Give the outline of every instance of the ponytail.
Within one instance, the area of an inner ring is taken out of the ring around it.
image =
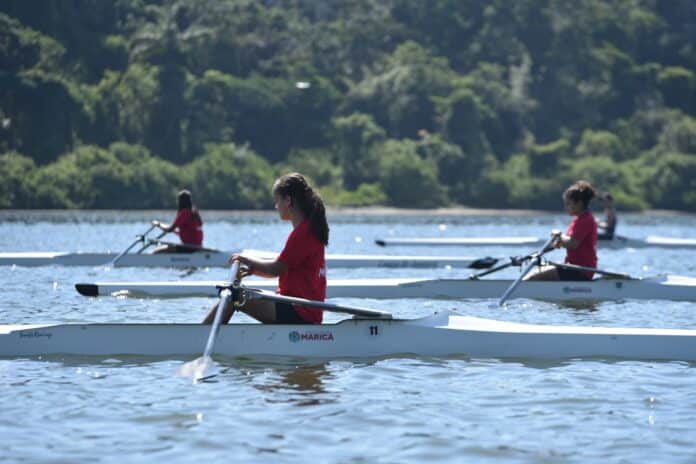
[[[273,189],[273,193],[283,196],[289,196],[292,200],[294,204],[310,222],[310,231],[324,246],[328,245],[329,235],[329,230],[324,203],[320,196],[311,188],[304,177],[298,173],[292,173],[282,176],[276,180]]]
[[[578,180],[566,190],[563,194],[564,198],[568,198],[576,202],[580,201],[583,205],[586,210],[590,201],[595,195],[595,190],[589,182],[582,180]]]

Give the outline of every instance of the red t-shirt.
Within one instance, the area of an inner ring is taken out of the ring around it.
[[[597,264],[597,224],[595,218],[589,210],[587,210],[574,218],[567,230],[566,234],[580,243],[576,249],[567,249],[567,254],[564,262],[581,266],[596,268]],[[584,272],[591,279],[594,272]]]
[[[320,301],[324,301],[326,296],[326,282],[325,247],[311,231],[309,221],[305,220],[296,227],[289,235],[284,248],[277,259],[287,265],[287,271],[279,276],[279,284],[278,293],[282,295],[291,296]],[[301,318],[308,322],[320,324],[323,318],[323,311],[316,309],[295,305],[296,310]]]
[[[203,235],[202,224],[198,215],[193,215],[191,209],[184,208],[178,211],[178,212],[173,224],[178,228],[178,233],[183,244],[201,246],[203,241]]]

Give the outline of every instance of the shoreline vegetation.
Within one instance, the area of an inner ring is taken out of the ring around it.
[[[494,209],[459,207],[455,207],[420,209],[398,208],[387,206],[372,206],[368,207],[327,207],[327,214],[340,217],[356,216],[377,217],[442,217],[446,218],[469,217],[512,216],[529,217],[565,215],[566,213],[560,208],[556,211],[528,209]],[[75,215],[88,216],[118,215],[123,214],[133,217],[161,217],[171,213],[172,209],[10,209],[0,209],[0,221],[8,221],[17,220],[24,217],[45,218]],[[201,210],[207,220],[213,221],[227,218],[231,216],[254,217],[267,217],[275,218],[277,212],[272,209],[246,210],[223,209]],[[685,217],[696,216],[695,212],[655,209],[621,213],[622,218],[629,217],[649,217],[653,218],[681,216]],[[597,215],[602,215],[602,210],[596,206],[592,211]]]
[[[561,191],[577,179],[589,180],[599,192],[611,192],[619,211],[667,209],[696,212],[696,49],[693,42],[693,1],[595,0],[532,0],[480,2],[453,0],[360,0],[278,2],[263,0],[116,0],[109,2],[81,0],[70,2],[0,2],[0,209],[124,209],[171,208],[177,191],[188,187],[202,210],[230,208],[260,210],[271,207],[267,188],[279,174],[297,170],[306,175],[333,207],[394,207],[424,210],[462,205],[477,209],[558,211]]]

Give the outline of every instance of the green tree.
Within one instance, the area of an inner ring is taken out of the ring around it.
[[[25,208],[29,206],[32,197],[31,186],[28,181],[28,177],[35,170],[35,164],[32,159],[15,152],[11,152],[0,155],[0,183],[0,208]]]
[[[274,172],[270,164],[246,146],[238,146],[231,144],[212,144],[206,147],[205,153],[185,167],[192,180],[191,184],[200,205],[206,208],[229,209],[255,209],[272,206],[272,199],[270,193],[272,184],[274,180]]]
[[[374,74],[366,78],[355,86],[347,96],[344,111],[348,113],[360,112],[372,115],[378,124],[386,129],[390,137],[416,139],[420,130],[434,131],[436,124],[436,110],[433,97],[447,95],[451,88],[451,81],[454,75],[446,60],[432,55],[428,50],[414,42],[406,42],[398,47],[385,61]]]
[[[575,155],[579,157],[589,157],[606,156],[614,160],[621,160],[626,158],[625,149],[622,142],[619,137],[612,133],[607,131],[595,131],[587,129],[582,134],[580,141],[575,149]]]
[[[343,185],[351,191],[363,183],[372,183],[377,180],[378,160],[371,148],[376,144],[386,139],[385,131],[375,122],[370,115],[356,113],[349,116],[336,118],[333,121],[336,152],[341,164],[343,173]]]
[[[485,154],[490,153],[491,149],[483,129],[483,120],[487,118],[489,110],[481,100],[471,90],[463,89],[456,92],[447,99],[445,104],[447,108],[444,115],[443,133],[447,140],[460,146],[463,151],[482,158]]]
[[[665,153],[654,159],[652,166],[646,167],[651,173],[647,190],[651,197],[652,206],[660,208],[685,210],[696,213],[696,156],[679,153]]]
[[[672,124],[665,126],[659,137],[658,146],[660,150],[670,152],[678,152],[688,154],[696,155],[696,119],[686,116]]]
[[[644,196],[643,177],[634,163],[621,163],[605,155],[601,155],[572,160],[565,160],[560,169],[564,172],[563,178],[564,184],[569,185],[579,179],[584,179],[590,182],[599,192],[606,191],[611,192],[617,207],[626,210],[638,210],[646,208],[650,204]]]
[[[434,161],[422,159],[419,155],[416,142],[408,140],[389,140],[373,148],[379,160],[379,182],[390,203],[395,206],[413,208],[426,208],[441,205],[446,201],[445,191],[438,180],[437,166]]]

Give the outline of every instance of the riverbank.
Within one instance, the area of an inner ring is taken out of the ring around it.
[[[421,209],[410,209],[381,206],[369,207],[327,207],[327,214],[331,216],[392,217],[451,217],[474,216],[546,216],[564,214],[560,207],[558,211],[523,209],[488,209],[464,207],[456,207]],[[158,218],[165,218],[170,216],[175,209],[124,210],[104,209],[90,209],[86,210],[74,209],[0,209],[0,221],[20,221],[30,217],[35,220],[68,220],[72,217],[79,217],[81,222],[86,217],[96,218],[105,217],[116,218],[121,215],[127,215],[131,220],[135,217]],[[275,216],[275,210],[209,210],[203,209],[202,214],[209,220],[227,219],[231,216],[238,216],[247,218]],[[622,217],[654,217],[695,216],[696,212],[657,209],[638,212],[619,212]],[[595,214],[601,214],[601,209],[595,208]]]

